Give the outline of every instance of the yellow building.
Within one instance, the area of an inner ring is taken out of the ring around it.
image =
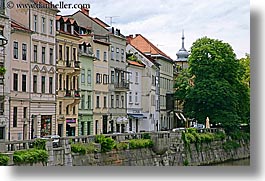
[[[78,136],[78,105],[80,101],[80,97],[78,83],[78,79],[80,72],[79,58],[78,55],[79,42],[81,39],[78,34],[78,26],[75,20],[71,18],[64,17],[60,15],[56,17],[56,40],[57,52],[56,56],[57,70],[57,84],[56,88],[57,92],[57,109],[56,113],[57,123],[57,133],[61,136]]]

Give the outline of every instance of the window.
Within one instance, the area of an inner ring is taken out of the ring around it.
[[[111,50],[111,60],[114,60],[114,47],[112,45]]]
[[[37,75],[33,75],[33,92],[36,93],[37,93]]]
[[[66,115],[69,115],[69,106],[70,105],[66,106]]]
[[[42,17],[42,33],[45,33],[45,27],[46,29],[45,23],[45,19],[46,18]]]
[[[17,127],[17,118],[18,114],[17,116],[18,111],[17,107],[13,107],[13,127]]]
[[[116,48],[116,61],[119,61],[119,48]]]
[[[33,25],[33,29],[36,33],[37,29],[37,15],[34,15],[34,19],[33,22],[34,20]]]
[[[72,111],[74,116],[75,114],[76,116],[76,106],[73,106]]]
[[[27,118],[27,107],[24,107],[23,110],[23,118]]]
[[[67,66],[70,66],[68,65],[69,63],[70,57],[69,56],[70,50],[69,52],[69,47],[67,45],[66,50],[66,56]]]
[[[49,94],[52,94],[53,92],[53,77],[49,77]]]
[[[107,61],[107,52],[104,52],[104,61]]]
[[[116,95],[116,108],[119,108],[119,95]]]
[[[138,94],[139,93],[135,92],[135,104],[139,103],[138,102]]]
[[[85,97],[86,96],[82,95],[81,100],[81,109],[84,109],[85,107]]]
[[[100,50],[96,50],[96,57],[99,61],[100,59]]]
[[[59,60],[62,60],[62,45],[59,45]]]
[[[91,95],[88,95],[87,106],[88,109],[91,109]]]
[[[129,95],[129,103],[132,103],[132,92],[130,92]]]
[[[59,90],[62,90],[62,74],[60,74],[59,77]]]
[[[114,108],[114,95],[111,95],[111,108]]]
[[[18,59],[18,42],[14,42],[13,45],[13,57],[14,59]]]
[[[138,75],[138,72],[135,72],[135,83],[138,84],[139,82],[138,77],[139,79]]]
[[[111,83],[114,84],[115,76],[114,71],[111,71]]]
[[[38,56],[37,51],[37,45],[34,45],[33,52],[34,50],[33,58],[34,62],[37,62],[37,54]]]
[[[103,103],[104,108],[107,108],[107,98],[108,97],[104,96],[104,105]]]
[[[59,104],[59,113],[61,116],[62,112],[62,101],[60,101]]]
[[[121,49],[121,61],[124,62],[124,49]]]
[[[45,47],[42,47],[42,63],[45,64]]]
[[[76,48],[73,48],[73,60],[76,61]]]
[[[124,108],[124,96],[121,96],[121,108]]]
[[[85,83],[85,70],[83,68],[81,71],[81,83]]]
[[[15,73],[13,75],[13,89],[14,91],[18,91],[18,75],[19,74]]]
[[[49,58],[50,60],[49,61],[50,65],[53,65],[53,48],[50,48],[50,54]]]
[[[44,93],[45,93],[45,76],[42,76],[42,77],[41,81],[42,79],[41,84],[41,92]]]
[[[103,77],[103,84],[108,84],[108,75],[104,74]]]
[[[26,79],[26,75],[22,75],[22,92],[26,92],[26,86],[27,84]]]
[[[23,43],[22,46],[22,60],[26,60],[26,58],[27,52],[26,54],[27,50],[27,45]]]
[[[97,73],[96,76],[96,83],[98,84],[102,83],[102,75],[99,73]]]
[[[96,96],[96,108],[100,108],[100,96]]]
[[[4,96],[0,96],[0,101],[1,99],[0,104],[0,115],[4,115],[4,108],[5,100],[4,102],[5,97]]]
[[[90,84],[91,84],[91,70],[88,70],[87,73],[87,83]]]
[[[54,34],[53,33],[53,20],[50,20],[50,35]]]

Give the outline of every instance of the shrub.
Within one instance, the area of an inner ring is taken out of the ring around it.
[[[142,139],[151,139],[151,137],[149,133],[143,133],[142,135]]]
[[[13,159],[14,163],[19,165],[24,164],[31,164],[41,162],[44,164],[45,162],[46,164],[48,160],[48,156],[49,156],[47,151],[38,149],[31,149],[27,150],[23,150],[15,151],[13,157]]]
[[[86,154],[86,148],[84,144],[78,143],[74,143],[76,144],[71,144],[71,151],[75,153],[78,153],[84,155]]]
[[[116,144],[115,147],[117,150],[124,150],[128,149],[129,145],[129,143],[125,142],[120,142]]]
[[[104,135],[96,135],[95,142],[101,144],[101,152],[106,152],[110,151],[114,148],[115,144],[115,141],[113,139],[109,137],[105,137]]]
[[[145,148],[151,148],[153,145],[153,141],[150,139],[131,139],[133,140],[129,140],[129,147],[130,149]]]
[[[229,150],[235,149],[240,147],[240,144],[235,141],[231,141],[233,140],[229,141],[228,141],[225,143],[223,145],[224,150],[228,151]]]
[[[8,165],[9,157],[0,153],[0,166],[7,166]]]
[[[33,143],[33,148],[42,150],[46,150],[46,141],[48,140],[42,139],[36,139]]]
[[[202,133],[201,135],[200,133],[201,142],[209,143],[213,141],[214,139],[214,134],[210,133]]]

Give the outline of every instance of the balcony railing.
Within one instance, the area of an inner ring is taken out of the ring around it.
[[[65,93],[65,97],[71,97],[80,98],[80,92],[77,90],[66,90]]]
[[[114,82],[114,87],[117,89],[129,89],[129,83],[127,82],[116,82],[115,84]]]

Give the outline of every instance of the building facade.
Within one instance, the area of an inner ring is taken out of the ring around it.
[[[56,68],[57,76],[57,88],[56,86],[57,94],[57,109],[56,114],[58,135],[63,136],[78,136],[78,116],[80,99],[79,86],[78,79],[81,71],[78,53],[79,46],[79,42],[81,39],[76,31],[76,28],[78,31],[78,25],[74,19],[58,15],[57,14],[56,21],[56,42],[57,52],[56,56],[57,70]]]

